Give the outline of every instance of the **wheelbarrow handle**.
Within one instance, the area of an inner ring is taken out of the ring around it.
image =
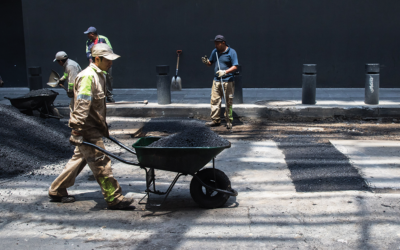
[[[131,153],[136,155],[136,152],[131,149],[114,138],[110,136],[111,137],[106,137],[121,147],[125,149]]]
[[[131,165],[140,166],[140,165],[141,164],[130,161],[124,159],[118,156],[117,156],[110,152],[98,146],[91,143],[86,142],[82,142],[83,145],[86,145],[94,148],[115,159],[124,163]]]

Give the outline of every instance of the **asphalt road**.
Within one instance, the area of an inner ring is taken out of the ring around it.
[[[144,195],[145,184],[144,173],[142,169],[113,161],[113,173],[120,183],[124,194],[135,199],[136,211],[108,211],[99,188],[88,167],[84,169],[69,192],[77,197],[77,202],[70,204],[50,203],[46,195],[48,187],[62,169],[63,165],[46,166],[34,171],[34,175],[24,175],[0,181],[0,239],[5,249],[33,248],[42,249],[215,249],[241,249],[245,248],[262,249],[399,249],[400,193],[396,186],[386,186],[393,178],[398,162],[396,154],[400,148],[395,142],[398,138],[398,123],[391,121],[317,121],[313,123],[301,123],[244,120],[236,123],[232,134],[222,127],[212,129],[232,143],[232,147],[222,152],[216,159],[216,167],[226,173],[239,196],[230,198],[224,207],[216,209],[200,209],[192,199],[189,190],[191,176],[181,177],[164,205],[158,208],[137,203]],[[159,135],[169,135],[168,131],[141,130],[139,124],[147,124],[150,119],[114,118],[110,123],[114,135],[126,145],[132,145],[140,136]],[[157,190],[165,191],[175,175],[170,172],[156,171]],[[134,156],[107,141],[106,147],[114,153],[129,160],[137,160]],[[152,195],[151,203],[161,202],[163,198]],[[349,144],[343,143],[356,140],[365,142]],[[363,157],[369,157],[367,162],[362,161]],[[374,167],[379,165],[379,170],[372,171]],[[379,144],[367,144],[379,140]],[[380,180],[375,186],[374,179]]]

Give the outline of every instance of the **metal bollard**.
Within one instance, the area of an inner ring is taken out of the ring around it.
[[[41,71],[41,67],[35,66],[37,67],[32,67],[28,68],[28,71],[30,75],[29,78],[29,85],[30,91],[35,90],[41,89],[43,88],[42,81]]]
[[[379,80],[380,82],[379,75],[380,68],[379,64],[374,63],[376,64],[366,64],[366,70],[365,91],[365,104],[375,105],[379,104]]]
[[[241,73],[242,69],[241,65],[238,65],[237,68],[238,68],[236,72],[234,74],[234,93],[233,104],[242,104],[243,102],[243,96],[242,81],[242,77]]]
[[[157,76],[157,92],[158,104],[171,104],[171,83],[170,79],[168,75],[169,71],[169,66],[167,65],[158,65],[156,66]]]
[[[302,104],[310,104],[314,105],[316,102],[316,79],[317,75],[316,64],[303,64],[302,86]]]

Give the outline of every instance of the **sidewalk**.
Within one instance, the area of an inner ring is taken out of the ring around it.
[[[400,88],[390,88],[380,89],[380,101],[379,105],[366,105],[364,102],[364,88],[323,88],[317,89],[317,101],[316,105],[305,105],[301,104],[301,98],[302,92],[301,88],[282,88],[264,89],[246,88],[243,91],[243,96],[244,104],[236,104],[233,109],[235,116],[244,117],[281,117],[296,116],[313,118],[314,117],[324,117],[341,116],[354,117],[358,116],[365,117],[374,117],[399,116],[400,112]],[[149,105],[139,104],[118,104],[108,105],[108,116],[114,116],[137,117],[155,117],[159,116],[168,117],[209,116],[210,110],[210,88],[204,88],[200,89],[184,89],[181,91],[171,93],[171,105],[157,105],[157,89],[114,89],[114,97],[117,102],[122,101],[139,101],[148,100]],[[0,103],[9,105],[9,101],[4,99],[4,97],[17,97],[29,92],[28,88],[0,88]],[[63,89],[53,89],[60,93],[54,103],[63,115],[68,115],[69,110],[68,105],[70,100]]]

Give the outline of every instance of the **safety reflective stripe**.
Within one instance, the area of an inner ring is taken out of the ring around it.
[[[231,105],[228,109],[228,113],[230,113],[228,115],[230,120],[233,121],[233,110]]]
[[[75,83],[68,83],[68,90],[73,90],[74,84]]]
[[[102,71],[106,76],[108,74],[107,71]]]
[[[92,75],[86,75],[84,76],[83,76],[80,82],[79,91],[78,90],[79,95],[77,96],[83,95],[90,96],[92,95],[91,91],[92,83]]]
[[[110,203],[114,201],[115,197],[114,198],[115,188],[111,182],[108,178],[109,177],[99,177],[99,181],[101,186],[104,191],[105,200]]]
[[[64,77],[67,78],[68,77],[68,73],[64,72]]]
[[[100,38],[104,39],[108,46],[112,49],[112,47],[107,37],[100,35],[99,34],[99,38]]]
[[[91,96],[83,95],[81,95],[81,94],[77,96],[77,100],[79,100],[79,99],[91,101],[92,99],[92,97]]]

